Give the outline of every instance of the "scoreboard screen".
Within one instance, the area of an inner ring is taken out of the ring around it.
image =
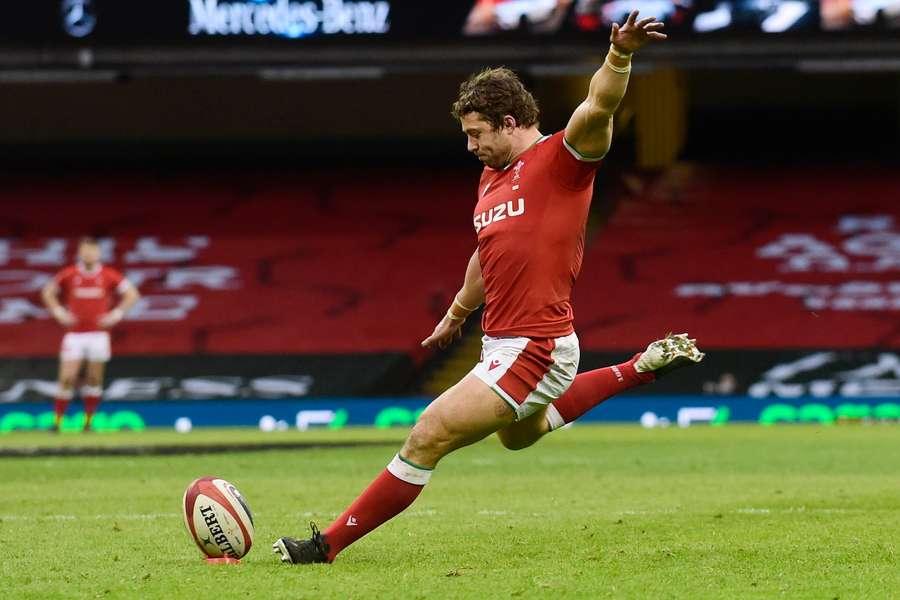
[[[612,22],[622,22],[631,10],[658,17],[681,40],[695,41],[718,34],[765,39],[821,33],[872,31],[878,37],[896,40],[900,34],[900,0],[29,0],[25,2],[6,2],[0,17],[0,44],[50,45],[81,41],[95,45],[200,44],[216,40],[235,42],[289,44],[346,43],[354,39],[435,43],[515,38],[540,40],[585,41],[606,35]]]

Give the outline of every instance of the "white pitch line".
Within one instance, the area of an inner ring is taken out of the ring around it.
[[[132,521],[182,518],[181,513],[168,512],[164,513],[135,513],[84,515],[53,514],[49,515],[30,515],[0,514],[0,521],[39,521],[44,520],[55,521],[94,520],[119,521]],[[836,514],[886,512],[897,512],[897,509],[828,508],[829,507],[814,508],[802,506],[780,508],[746,507],[721,512],[733,514],[748,514],[755,515],[808,513],[813,514]],[[613,511],[607,514],[621,516],[632,516],[674,514],[685,511],[673,508],[653,510],[631,510]],[[495,510],[480,510],[476,514],[480,516],[505,516],[512,517],[529,515],[509,511]],[[406,511],[405,515],[413,517],[431,517],[438,513],[432,509]],[[325,513],[315,513],[307,511],[301,514],[306,518],[323,515]],[[536,517],[545,516],[544,514],[531,512],[529,516]],[[261,512],[254,515],[259,516]]]
[[[719,511],[725,513],[750,514],[795,514],[800,513],[823,514],[842,514],[851,513],[874,512],[870,509],[852,508],[835,508],[823,507],[819,508],[802,506],[796,506],[792,507],[776,508],[752,507],[744,507],[731,510]],[[670,514],[675,514],[681,512],[688,512],[678,509],[672,508],[668,509],[644,510],[628,510],[616,511],[612,514],[631,516],[649,515]],[[892,509],[882,509],[892,512]]]
[[[778,508],[773,509],[769,508],[758,508],[754,507],[738,508],[735,512],[742,514],[770,514],[775,513],[779,514],[802,513],[829,514],[840,514],[870,512],[877,512],[870,509],[852,508],[829,508],[825,507],[819,508],[814,508],[803,506],[798,506],[794,507]]]
[[[107,520],[111,521],[120,520],[150,520],[176,518],[181,517],[181,513],[149,513],[145,514],[137,513],[131,514],[108,514],[86,515],[81,516],[60,514],[50,515],[4,515],[0,514],[0,521],[27,521],[50,520],[68,521],[69,520]]]

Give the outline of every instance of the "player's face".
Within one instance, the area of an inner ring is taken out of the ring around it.
[[[90,267],[100,262],[101,255],[99,246],[94,244],[80,244],[78,251],[78,259],[87,266]]]
[[[467,138],[467,150],[473,153],[486,165],[492,168],[497,169],[505,167],[511,155],[512,139],[505,128],[494,129],[490,123],[483,119],[480,113],[474,112],[461,116],[461,127]]]

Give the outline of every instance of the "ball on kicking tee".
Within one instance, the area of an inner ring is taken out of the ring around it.
[[[251,511],[246,501],[234,485],[222,479],[208,476],[197,479],[188,486],[183,497],[183,514],[186,526],[196,544],[207,557],[239,559],[248,553],[252,545],[254,526]]]

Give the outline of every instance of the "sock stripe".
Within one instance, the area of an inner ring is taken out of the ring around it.
[[[405,458],[398,454],[395,456],[408,465],[414,468],[426,471],[431,471],[434,469],[419,465]]]
[[[387,469],[393,476],[400,480],[413,485],[422,486],[426,485],[430,479],[433,470],[414,465],[397,454],[392,461],[388,464]]]

